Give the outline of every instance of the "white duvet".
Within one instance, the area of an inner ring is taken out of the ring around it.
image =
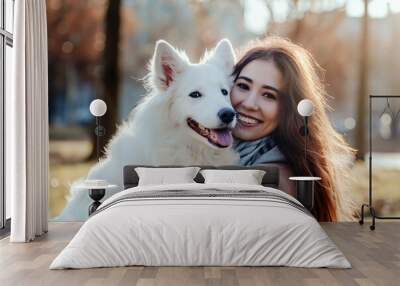
[[[98,212],[87,220],[72,240],[50,265],[50,269],[103,267],[135,265],[156,266],[192,266],[196,265],[233,266],[280,266],[350,268],[350,264],[313,217],[295,205],[302,205],[290,196],[276,189],[253,185],[223,184],[193,184],[134,187],[116,194],[105,201],[100,207]],[[267,199],[250,197],[197,197],[183,196],[122,200],[121,198],[147,191],[189,190],[206,193],[210,189],[221,191],[241,191],[251,190],[267,192],[273,199]]]

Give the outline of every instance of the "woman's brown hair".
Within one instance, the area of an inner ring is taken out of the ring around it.
[[[278,126],[274,135],[279,148],[286,158],[293,172],[299,176],[309,175],[321,177],[321,180],[317,182],[315,195],[314,214],[319,221],[334,221],[351,219],[353,215],[353,209],[351,201],[345,193],[347,187],[344,183],[349,173],[350,164],[354,156],[354,150],[348,145],[340,134],[333,129],[326,112],[329,107],[327,103],[327,93],[321,80],[322,70],[307,50],[285,39],[278,37],[267,37],[266,39],[253,42],[246,48],[244,53],[236,64],[232,76],[236,79],[246,65],[255,60],[261,60],[272,61],[282,74],[284,83],[279,99]],[[305,138],[299,131],[304,124],[303,118],[297,113],[297,104],[303,99],[308,99],[313,102],[315,109],[308,123],[309,130],[308,141],[307,162],[304,155]]]

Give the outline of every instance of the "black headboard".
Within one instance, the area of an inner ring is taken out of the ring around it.
[[[268,187],[279,188],[279,168],[276,166],[262,165],[246,166],[230,165],[228,166],[197,166],[203,169],[210,169],[233,170],[242,170],[251,169],[262,170],[266,171],[262,181],[262,185]],[[182,166],[162,165],[158,166],[138,165],[126,165],[123,171],[124,185],[124,189],[135,187],[138,185],[139,178],[135,170],[136,167],[147,167],[151,168],[158,167],[166,168],[179,167],[184,167]],[[199,183],[203,183],[204,179],[200,173],[198,173],[194,180]]]

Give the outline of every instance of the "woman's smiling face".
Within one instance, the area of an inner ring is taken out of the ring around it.
[[[234,136],[243,140],[256,140],[269,134],[278,126],[278,114],[279,96],[282,96],[280,92],[283,85],[283,78],[281,73],[272,60],[254,60],[245,66],[237,77],[230,94],[232,104],[237,113],[237,124],[232,132]]]

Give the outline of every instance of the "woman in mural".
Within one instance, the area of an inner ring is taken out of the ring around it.
[[[326,114],[327,103],[325,90],[318,73],[321,69],[309,53],[301,47],[281,38],[273,37],[264,40],[251,43],[246,49],[233,70],[234,84],[231,91],[231,99],[233,106],[237,112],[238,123],[233,132],[235,139],[235,149],[240,153],[240,165],[249,165],[271,163],[279,163],[284,183],[287,192],[293,193],[293,185],[287,179],[291,174],[321,177],[321,181],[317,182],[315,197],[315,215],[319,221],[333,221],[350,219],[353,211],[349,198],[346,196],[344,182],[349,169],[353,151],[345,142],[341,135],[334,130]],[[304,154],[304,138],[299,131],[303,124],[303,118],[297,113],[297,104],[303,99],[310,99],[314,104],[315,110],[309,121],[308,152],[306,161]]]

